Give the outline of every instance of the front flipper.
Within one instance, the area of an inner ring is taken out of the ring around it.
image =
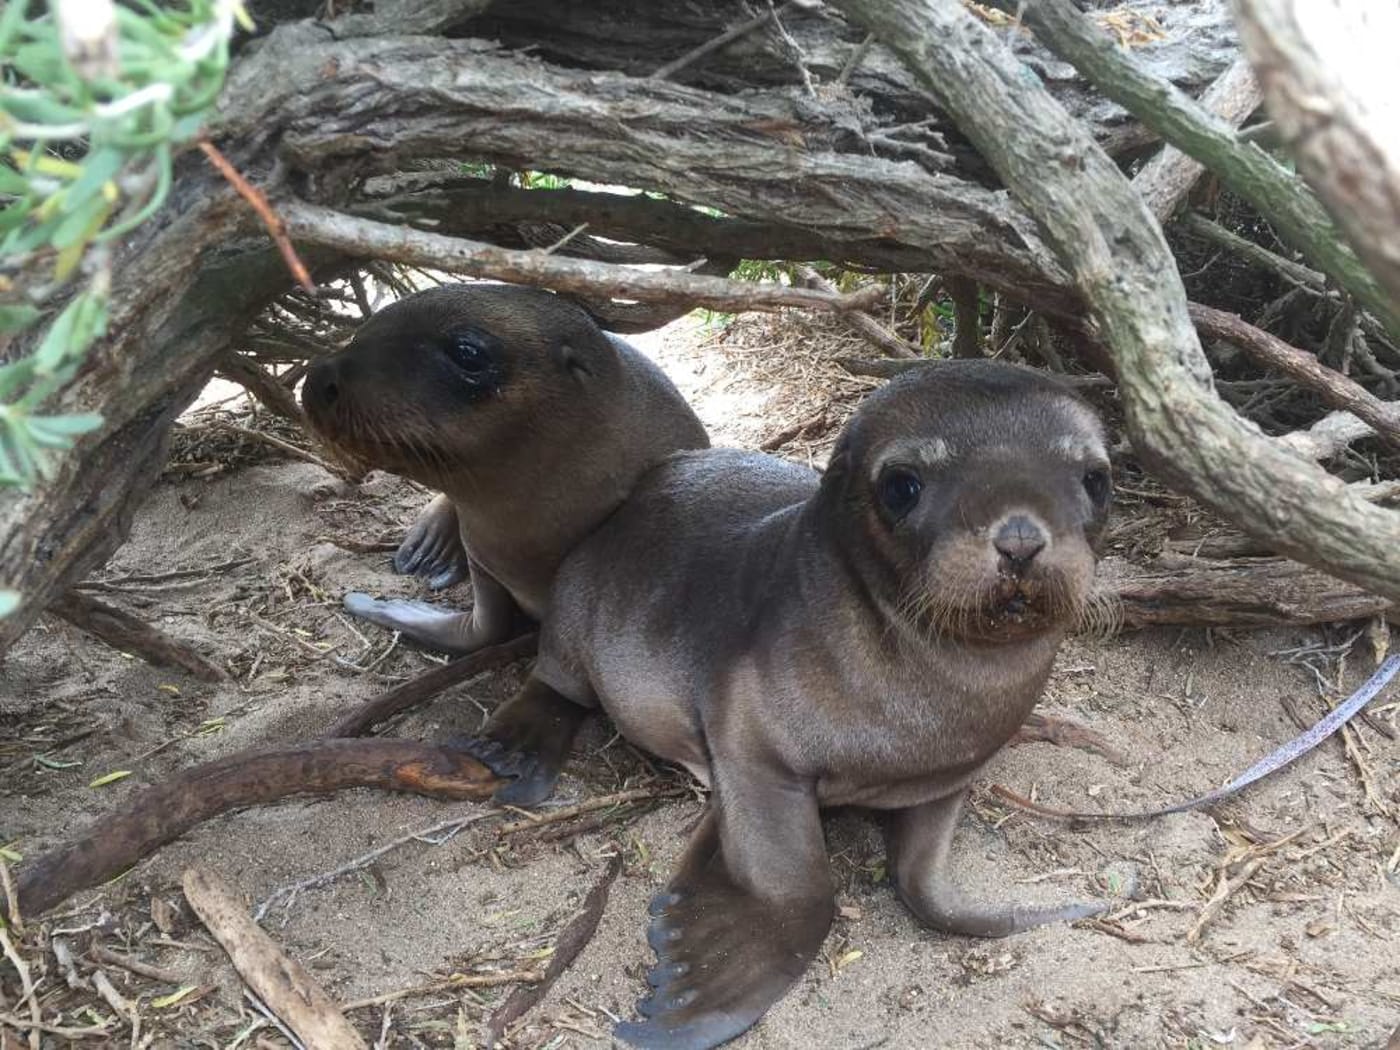
[[[418,601],[401,599],[381,600],[360,592],[348,592],[343,599],[344,608],[353,615],[401,633],[403,637],[422,646],[447,653],[464,654],[507,640],[510,636],[517,608],[510,592],[472,561],[470,569],[474,600],[472,610],[465,612],[449,610]]]
[[[890,862],[900,897],[921,921],[933,928],[947,933],[984,937],[1001,937],[1047,923],[1075,921],[1108,911],[1109,905],[1103,902],[1076,903],[1059,906],[988,905],[968,899],[948,877],[948,864],[953,836],[966,790],[949,797],[899,811],[891,822],[888,841]]]
[[[461,540],[458,516],[455,506],[445,495],[439,494],[425,507],[409,530],[394,556],[393,565],[396,573],[423,578],[431,590],[439,590],[467,578],[470,571],[469,558]]]
[[[550,795],[566,760],[579,725],[588,714],[588,709],[567,699],[531,675],[519,692],[497,708],[486,722],[478,736],[454,742],[454,746],[477,758],[498,776],[511,778],[509,782],[496,790],[493,797],[498,802],[520,806],[537,805]]]
[[[645,1020],[617,1025],[617,1037],[644,1050],[701,1050],[724,1043],[746,1030],[799,979],[820,948],[833,919],[834,897],[816,799],[811,791],[795,785],[739,783],[733,792],[728,782],[717,783],[710,805],[667,889],[653,900],[648,940],[659,960],[647,977],[653,993],[637,1005]]]

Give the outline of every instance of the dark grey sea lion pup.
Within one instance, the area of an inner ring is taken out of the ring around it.
[[[1089,605],[1096,547],[1112,495],[1103,430],[1093,412],[1070,389],[1031,369],[980,361],[947,363],[907,373],[868,398],[842,434],[825,475],[760,454],[720,450],[676,454],[646,475],[620,510],[571,554],[560,569],[531,690],[551,689],[582,706],[600,703],[629,740],[692,771],[713,789],[707,811],[666,891],[654,900],[649,941],[658,955],[639,1021],[621,1024],[618,1036],[642,1048],[696,1048],[717,1045],[744,1031],[797,980],[819,949],[833,917],[833,889],[819,812],[825,806],[854,805],[889,811],[890,868],[899,893],[918,917],[937,930],[993,937],[1102,910],[1095,905],[1031,908],[983,905],[965,898],[947,876],[951,840],[969,781],[1025,719],[1042,691],[1061,640]]]
[[[400,571],[421,573],[439,583],[470,574],[475,602],[470,612],[452,612],[417,601],[379,601],[361,593],[346,594],[346,609],[424,645],[448,652],[468,652],[509,638],[519,614],[540,619],[562,558],[619,506],[645,471],[678,450],[709,447],[703,426],[663,372],[624,340],[603,332],[581,308],[542,290],[509,285],[457,284],[422,291],[390,305],[365,322],[345,349],[313,365],[303,387],[302,400],[313,427],[331,446],[357,462],[411,478],[442,493],[420,516],[394,561]],[[500,795],[504,800],[527,804],[548,793],[582,712],[537,687],[497,709],[474,750],[500,774],[519,778]],[[515,760],[523,747],[531,755],[527,768]]]

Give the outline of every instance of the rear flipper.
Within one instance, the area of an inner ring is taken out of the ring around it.
[[[952,840],[966,790],[942,799],[896,812],[888,833],[890,861],[899,895],[916,916],[930,927],[948,933],[984,937],[1001,937],[1047,923],[1074,921],[1102,913],[1110,909],[1108,902],[1088,902],[1042,907],[1009,904],[990,905],[970,900],[948,878],[948,864]]]
[[[799,789],[764,787],[740,781],[738,799],[720,783],[668,889],[653,899],[648,940],[659,960],[647,976],[653,992],[637,1006],[645,1020],[619,1024],[614,1033],[626,1043],[648,1050],[702,1050],[728,1041],[747,1029],[800,978],[821,947],[834,915],[833,892],[815,797]]]
[[[514,600],[502,585],[471,561],[469,567],[474,599],[473,608],[468,612],[455,611],[412,600],[380,600],[360,592],[348,592],[343,599],[344,608],[351,614],[402,634],[404,638],[428,648],[454,654],[464,654],[507,640],[511,635],[517,609]]]
[[[445,495],[439,494],[425,507],[409,530],[393,558],[394,570],[401,575],[412,575],[424,579],[431,590],[440,590],[467,578],[470,572],[469,558],[461,540],[456,508]]]
[[[496,709],[476,737],[454,741],[454,746],[478,759],[498,776],[512,778],[509,783],[497,789],[493,796],[498,802],[520,806],[536,805],[549,797],[568,757],[577,729],[588,713],[588,709],[567,699],[531,675],[519,692]]]

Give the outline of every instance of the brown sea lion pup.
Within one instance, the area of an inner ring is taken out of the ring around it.
[[[675,455],[644,477],[622,508],[570,555],[560,570],[531,689],[551,688],[581,705],[601,704],[628,740],[688,768],[712,787],[709,805],[667,889],[653,901],[649,941],[658,955],[639,1022],[623,1023],[617,1035],[638,1047],[709,1048],[742,1033],[799,978],[822,944],[833,916],[833,889],[819,813],[824,806],[853,805],[888,811],[890,867],[900,895],[920,919],[937,930],[992,937],[1103,910],[1097,904],[1028,909],[967,900],[947,876],[950,845],[968,783],[1024,720],[1041,693],[1062,638],[1086,609],[1111,490],[1103,427],[1070,389],[1029,368],[969,360],[909,372],[870,396],[844,430],[825,475],[765,455],[720,449]]]
[[[455,612],[415,601],[382,601],[354,591],[344,597],[347,610],[434,649],[463,654],[508,638],[520,613],[537,620],[544,612],[558,566],[566,554],[618,507],[644,472],[677,450],[708,448],[709,439],[701,423],[662,371],[626,341],[603,332],[581,308],[542,290],[509,285],[457,284],[419,292],[390,305],[365,322],[345,349],[313,365],[303,386],[302,400],[311,424],[327,443],[361,464],[397,473],[440,491],[408,536],[395,561],[400,571],[425,573],[439,582],[467,570],[475,602],[469,612]],[[471,750],[499,774],[518,778],[497,797],[523,805],[548,795],[582,711],[537,688],[498,708]]]

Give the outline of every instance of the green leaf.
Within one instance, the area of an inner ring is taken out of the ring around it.
[[[118,770],[102,775],[90,782],[89,787],[94,788],[102,787],[126,778],[132,775],[132,770]]]
[[[9,332],[21,330],[29,326],[41,316],[41,311],[34,307],[24,304],[15,305],[0,305],[0,331]]]
[[[74,297],[51,325],[33,356],[36,369],[40,374],[55,371],[67,358],[79,356],[105,327],[106,315],[105,301],[90,290],[85,290]]]
[[[0,618],[5,618],[17,611],[22,603],[22,598],[19,592],[9,589],[0,589]]]
[[[46,436],[70,438],[87,433],[101,426],[102,416],[95,413],[80,413],[60,416],[30,417],[29,422],[30,431],[43,432]]]
[[[4,859],[8,863],[17,863],[23,860],[23,855],[9,846],[0,845],[0,859]]]
[[[83,764],[80,760],[66,761],[62,761],[50,758],[41,754],[35,754],[34,759],[36,764],[48,769],[55,770],[62,770],[81,766]]]
[[[0,193],[22,196],[29,192],[29,186],[26,180],[7,164],[0,164]]]
[[[69,212],[76,210],[85,199],[102,192],[105,185],[119,174],[127,158],[121,151],[110,148],[99,148],[89,154],[82,163],[83,173],[66,191],[62,211]]]
[[[155,998],[151,1002],[151,1006],[156,1009],[165,1009],[177,1004],[186,998],[192,993],[198,989],[199,985],[183,986],[176,991],[167,995]]]

